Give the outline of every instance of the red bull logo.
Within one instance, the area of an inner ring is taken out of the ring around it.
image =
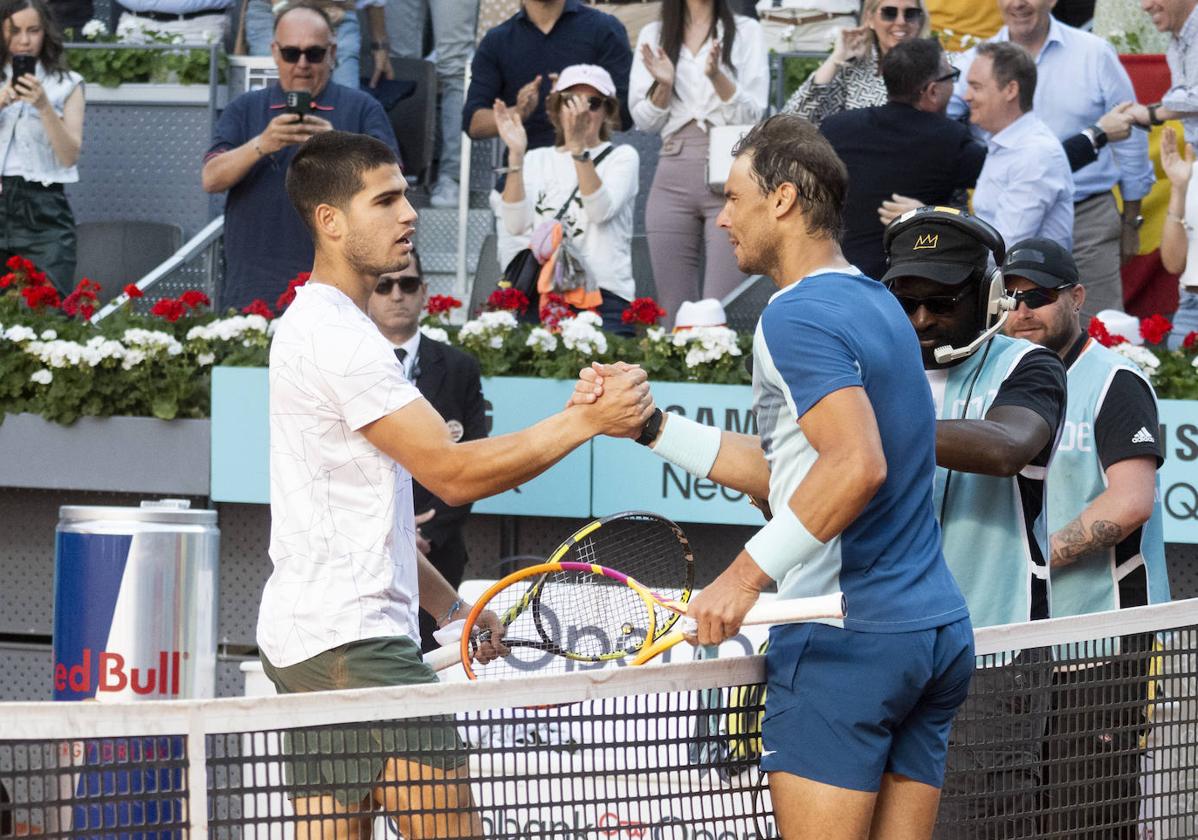
[[[94,667],[92,649],[84,647],[80,663],[70,664],[56,662],[54,674],[55,690],[59,692],[69,691],[92,696],[94,679],[94,696],[131,690],[134,694],[143,695],[180,696],[182,662],[188,658],[187,652],[159,650],[156,666],[130,665],[121,653],[100,650],[94,654]]]

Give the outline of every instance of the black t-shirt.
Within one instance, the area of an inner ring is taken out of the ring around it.
[[[989,411],[999,406],[1020,406],[1031,410],[1043,419],[1051,430],[1049,442],[1028,464],[1032,467],[1047,467],[1057,442],[1058,434],[1065,417],[1067,388],[1066,371],[1059,357],[1047,348],[1037,348],[1024,356],[1000,387]],[[1043,469],[1029,470],[1024,469],[1016,478],[1023,510],[1024,527],[1032,560],[1039,568],[1046,569],[1048,562],[1034,536],[1036,520],[1043,515],[1045,500],[1045,474]],[[1047,618],[1049,614],[1048,585],[1047,577],[1032,576],[1031,615],[1033,619]]]
[[[1158,467],[1163,463],[1164,455],[1157,404],[1150,386],[1144,378],[1129,370],[1120,370],[1115,373],[1096,413],[1094,431],[1096,452],[1104,470],[1121,461],[1137,457],[1153,457]],[[1146,567],[1142,565],[1120,581],[1120,603],[1124,608],[1148,604]],[[1140,553],[1142,529],[1137,528],[1115,547],[1116,567]],[[1090,339],[1082,335],[1065,356],[1065,366],[1070,368]]]

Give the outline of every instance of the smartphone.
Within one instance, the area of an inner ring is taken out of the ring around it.
[[[307,91],[287,91],[285,95],[286,111],[288,113],[297,114],[302,122],[304,116],[311,111],[311,93]]]
[[[24,75],[36,75],[37,57],[33,55],[17,54],[12,57],[14,83]]]

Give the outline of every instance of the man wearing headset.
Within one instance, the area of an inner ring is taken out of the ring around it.
[[[890,266],[883,279],[905,309],[918,336],[937,411],[935,506],[940,522],[945,557],[965,596],[976,628],[1049,617],[1048,546],[1045,507],[1045,475],[1063,423],[1066,399],[1066,373],[1055,352],[998,333],[1009,306],[999,269],[1006,252],[1002,237],[987,223],[954,209],[925,207],[907,212],[888,227],[883,238]],[[994,824],[980,819],[1000,809],[1012,833],[1000,836],[1035,836],[1040,750],[1052,663],[1042,649],[1019,651],[1014,660],[1020,691],[999,691],[1012,680],[1006,668],[978,668],[973,688],[955,723],[941,810],[942,825],[949,816],[957,829]],[[961,724],[968,727],[968,738],[954,738]]]

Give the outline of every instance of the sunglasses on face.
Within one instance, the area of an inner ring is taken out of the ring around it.
[[[380,280],[376,286],[374,292],[380,295],[389,295],[393,286],[398,284],[401,292],[405,294],[413,294],[417,293],[423,284],[419,277],[411,276],[404,276],[400,277],[389,277]]]
[[[952,68],[949,72],[933,80],[936,82],[952,81],[954,84],[958,81],[961,75],[961,70],[958,68]]]
[[[310,64],[319,64],[323,62],[328,52],[328,46],[314,46],[306,48],[280,46],[279,51],[280,55],[284,62],[291,64],[298,63],[302,55]]]
[[[1025,304],[1029,310],[1034,310],[1056,302],[1059,298],[1062,289],[1052,289],[1034,288],[1032,289],[1010,293],[1014,300],[1014,308],[1017,309],[1020,303]]]
[[[940,317],[952,314],[960,302],[969,294],[971,290],[965,290],[954,296],[946,295],[938,295],[923,297],[917,297],[902,295],[895,293],[896,298],[908,316],[915,314],[921,306],[925,308],[931,315]]]
[[[594,112],[599,111],[604,105],[606,100],[602,97],[593,95],[584,97],[579,95],[568,97],[570,101],[580,102],[587,105],[589,111]]]
[[[883,6],[878,9],[878,14],[883,21],[890,22],[896,21],[901,11],[904,22],[911,24],[921,21],[924,13],[922,9],[917,7],[906,8],[901,10],[897,7],[893,6]]]

